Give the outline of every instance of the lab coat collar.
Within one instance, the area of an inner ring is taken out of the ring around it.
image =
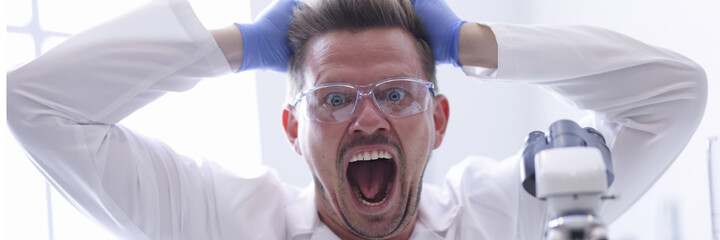
[[[319,240],[340,240],[329,227],[320,220],[315,203],[315,188],[314,183],[311,183],[301,191],[297,197],[290,200],[286,208],[287,214],[287,239],[294,239],[298,240],[302,239]]]
[[[287,239],[309,239],[318,228],[322,225],[324,225],[320,220],[317,214],[316,206],[314,201],[315,189],[314,185],[312,182],[307,186],[293,199],[288,199],[288,203],[286,207],[287,216],[286,220],[287,232]]]
[[[459,211],[459,206],[453,201],[452,196],[438,187],[428,184],[424,184],[421,196],[418,220],[411,236],[412,239],[437,239],[444,238],[448,230],[455,220]],[[312,182],[300,192],[294,199],[290,199],[286,208],[287,214],[287,235],[288,239],[339,239],[319,218],[314,200],[315,194],[315,187]]]
[[[426,227],[431,232],[437,235],[436,237],[445,238],[449,229],[457,218],[460,208],[455,199],[448,192],[448,188],[442,189],[437,186],[429,184],[424,184],[422,190],[419,211],[418,223],[416,224],[416,228],[413,233],[414,237],[417,233],[424,238],[431,237],[427,235],[418,233],[422,227]]]

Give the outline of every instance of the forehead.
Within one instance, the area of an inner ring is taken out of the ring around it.
[[[305,64],[305,78],[307,82],[306,86],[310,87],[328,83],[347,83],[365,85],[385,79],[399,77],[408,77],[426,79],[422,70],[419,55],[413,37],[405,31],[398,28],[372,28],[360,31],[334,31],[315,37],[308,43]]]

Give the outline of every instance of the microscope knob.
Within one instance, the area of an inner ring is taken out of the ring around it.
[[[605,138],[603,136],[600,132],[595,129],[590,127],[586,127],[585,130],[593,136],[595,136],[602,144],[606,144]]]

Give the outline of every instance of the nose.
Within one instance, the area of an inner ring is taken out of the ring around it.
[[[363,96],[357,104],[355,117],[348,130],[350,135],[370,135],[376,133],[383,133],[389,131],[390,125],[385,116],[375,105],[371,99]]]

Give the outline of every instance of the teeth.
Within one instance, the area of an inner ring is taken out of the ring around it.
[[[382,158],[385,159],[390,159],[391,157],[390,153],[386,151],[382,150],[374,150],[372,151],[367,151],[358,153],[351,158],[350,162],[360,161],[364,161],[377,160]]]
[[[378,206],[382,204],[389,198],[391,189],[392,189],[393,183],[389,183],[386,189],[386,194],[384,198],[380,201],[375,203],[370,202],[364,199],[363,195],[357,187],[353,187],[353,191],[358,200],[364,205],[367,206],[373,207]]]

